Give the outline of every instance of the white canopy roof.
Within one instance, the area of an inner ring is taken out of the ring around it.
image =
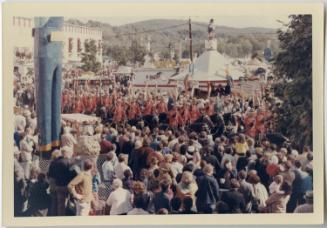
[[[192,76],[191,80],[198,81],[225,81],[227,73],[234,79],[237,79],[244,74],[244,70],[240,67],[232,65],[232,60],[224,56],[215,50],[208,50],[210,51],[205,51],[202,55],[197,58],[194,64],[194,72]],[[187,69],[170,79],[175,80],[184,80],[185,76],[189,73],[189,69]]]
[[[61,114],[62,121],[63,120],[69,122],[75,122],[80,123],[80,124],[85,122],[89,124],[93,124],[100,121],[100,118],[95,116],[93,116],[77,113],[73,113],[69,114]]]

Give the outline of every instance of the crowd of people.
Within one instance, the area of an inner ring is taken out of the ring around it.
[[[32,103],[21,102],[22,97],[18,95],[16,104],[21,105],[15,109],[14,164],[15,216],[116,215],[163,214],[201,214],[216,213],[220,214],[243,213],[313,213],[313,154],[309,145],[302,148],[294,148],[286,138],[275,132],[274,125],[279,106],[271,89],[267,87],[261,97],[241,97],[234,95],[233,91],[208,98],[194,97],[188,92],[170,91],[131,90],[130,84],[117,78],[100,90],[86,86],[76,93],[72,93],[69,89],[63,91],[62,104],[64,112],[81,113],[98,116],[102,120],[89,127],[87,131],[80,130],[74,124],[62,122],[61,149],[52,151],[50,164],[45,172],[40,166],[41,156],[38,151],[37,117]],[[79,156],[75,149],[79,139],[83,135],[94,138],[99,145],[99,155],[87,158]],[[100,195],[99,189],[104,186],[109,191],[106,200]],[[105,157],[105,161],[100,162],[100,156]]]

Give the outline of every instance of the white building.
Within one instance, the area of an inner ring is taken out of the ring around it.
[[[81,55],[85,50],[85,43],[89,41],[94,40],[97,47],[97,60],[102,64],[102,30],[95,28],[91,28],[83,26],[74,25],[65,23],[63,28],[64,40],[65,40],[63,45],[64,51],[63,53],[64,59],[63,58],[64,63],[80,63],[82,55]]]
[[[81,55],[85,50],[85,42],[88,41],[94,40],[97,47],[97,59],[102,65],[102,30],[95,28],[91,28],[83,26],[74,25],[65,23],[64,25],[63,32],[64,41],[63,44],[63,62],[65,66],[79,65],[82,55]],[[27,68],[33,68],[34,39],[32,35],[32,30],[35,26],[34,25],[34,18],[16,17],[12,17],[12,27],[13,39],[11,44],[14,50],[14,69],[22,74],[27,73]]]

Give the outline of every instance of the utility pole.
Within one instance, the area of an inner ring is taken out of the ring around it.
[[[193,59],[192,44],[192,31],[191,24],[191,20],[189,17],[189,39],[190,43],[189,44],[190,48],[189,46],[190,53],[190,57],[191,63],[193,63]]]

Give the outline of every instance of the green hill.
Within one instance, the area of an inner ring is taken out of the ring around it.
[[[93,27],[97,27],[103,29],[103,39],[105,48],[114,46],[129,47],[132,40],[135,40],[142,45],[146,44],[149,38],[151,41],[151,51],[161,53],[167,51],[170,43],[177,52],[181,45],[183,51],[188,52],[188,20],[160,19],[154,19],[117,26],[112,26],[109,24],[90,20],[86,23],[83,23],[75,19],[70,19],[66,22]],[[275,29],[255,27],[243,28],[236,28],[224,26],[216,26],[216,35],[218,39],[218,50],[234,57],[243,57],[257,51],[262,51],[266,46],[267,40],[271,40],[271,44],[273,52],[278,52],[278,41]],[[207,23],[192,21],[192,31],[194,52],[201,52],[204,50],[204,41],[207,37]]]

